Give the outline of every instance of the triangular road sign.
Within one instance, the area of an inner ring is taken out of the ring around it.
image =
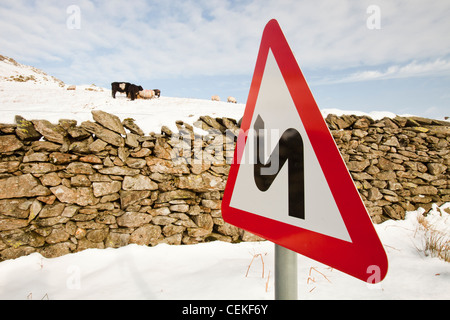
[[[368,282],[377,283],[386,276],[388,264],[386,254],[360,196],[314,99],[292,52],[276,20],[270,20],[264,31],[239,136],[222,203],[222,213],[225,221],[256,234],[277,244]]]

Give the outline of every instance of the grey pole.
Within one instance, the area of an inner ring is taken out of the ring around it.
[[[297,263],[297,253],[276,244],[275,245],[275,300],[297,300],[298,298]]]

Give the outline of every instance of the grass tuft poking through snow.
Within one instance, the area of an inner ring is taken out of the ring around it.
[[[448,212],[450,212],[450,206],[448,207],[444,206],[440,208],[434,205],[435,209],[428,214],[423,214],[421,209],[417,215],[417,229],[414,237],[421,239],[421,247],[419,249],[426,256],[436,257],[450,263],[450,216]]]

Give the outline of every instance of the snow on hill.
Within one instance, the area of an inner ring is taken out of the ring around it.
[[[21,83],[26,82],[30,82],[35,85],[56,86],[63,87],[65,86],[64,82],[52,76],[47,75],[45,72],[36,68],[19,63],[13,59],[5,56],[0,55],[0,81],[19,82]]]
[[[274,299],[274,259],[273,244],[267,242],[231,244],[219,242],[198,245],[142,247],[132,245],[118,249],[88,250],[54,259],[46,259],[37,254],[0,263],[0,299],[221,299]],[[80,122],[92,119],[91,110],[102,110],[118,115],[121,119],[134,118],[145,133],[158,132],[163,124],[174,129],[176,119],[192,124],[202,115],[241,119],[246,105],[194,99],[165,97],[163,87],[161,99],[129,101],[124,95],[118,94],[117,99],[112,99],[110,90],[90,85],[77,86],[75,91],[68,90],[65,84],[37,69],[23,65],[0,55],[0,101],[1,123],[14,123],[14,115],[20,115],[28,119],[46,119],[54,123],[61,119],[73,119]],[[421,210],[408,213],[405,221],[388,221],[375,227],[388,255],[389,269],[386,279],[378,285],[369,285],[328,267],[299,255],[299,299],[450,299],[450,264],[425,251],[426,242],[430,242],[429,233],[421,225],[437,230],[447,238],[450,233],[450,203],[439,207],[435,205],[427,217],[423,219]],[[394,115],[380,112],[368,115],[376,118]],[[324,117],[329,113],[343,114],[341,110],[322,110]],[[262,275],[262,260],[266,268]]]
[[[94,84],[88,85],[77,85],[75,90],[67,90],[68,85],[38,69],[21,64],[12,59],[0,55],[0,103],[2,116],[0,121],[4,123],[14,123],[14,115],[20,115],[27,119],[45,119],[55,123],[60,119],[72,119],[80,122],[92,119],[91,110],[102,110],[119,116],[122,120],[126,118],[133,118],[146,134],[160,131],[160,127],[164,125],[176,130],[175,121],[180,120],[192,125],[200,116],[209,115],[213,117],[227,117],[239,120],[243,115],[246,104],[237,104],[197,99],[168,97],[164,95],[164,87],[160,99],[130,101],[124,94],[117,93],[116,100],[112,98],[110,89],[98,87]],[[375,119],[380,119],[384,117],[394,117],[394,113],[386,112],[378,112],[366,113],[359,111],[346,111],[335,109],[324,109],[320,110],[325,118],[330,112],[338,115],[345,114],[368,115]]]
[[[196,99],[168,97],[164,96],[164,88],[162,88],[162,98],[149,100],[138,100],[132,101],[123,94],[118,93],[115,100],[112,97],[110,89],[100,88],[94,85],[77,85],[75,90],[66,90],[69,86],[37,69],[20,64],[9,58],[1,56],[0,65],[0,89],[1,123],[14,123],[14,115],[20,115],[27,119],[45,119],[55,123],[60,119],[71,119],[76,120],[80,123],[87,120],[92,120],[91,110],[102,110],[119,116],[122,120],[126,118],[133,118],[146,134],[160,131],[161,126],[165,125],[172,129],[176,128],[175,121],[180,120],[193,124],[200,116],[207,115],[215,117],[227,117],[238,119],[242,117],[245,105]]]

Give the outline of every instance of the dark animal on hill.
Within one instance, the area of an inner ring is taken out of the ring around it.
[[[133,84],[131,84],[128,88],[127,96],[133,101],[136,99],[139,93],[139,91],[141,91],[143,90],[142,86],[138,86]]]
[[[112,96],[115,100],[116,94],[117,92],[124,93],[126,93],[128,96],[128,91],[129,87],[131,84],[127,82],[113,82],[112,84],[111,82],[112,92]]]
[[[153,90],[155,93],[155,97],[159,98],[161,93],[162,92],[158,89],[153,89]]]

